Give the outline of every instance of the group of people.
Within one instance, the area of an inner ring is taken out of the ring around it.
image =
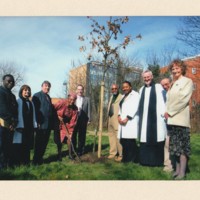
[[[11,91],[15,84],[15,78],[10,74],[3,75],[3,83],[0,87],[0,169],[8,167],[17,166],[21,164],[28,165],[30,164],[30,153],[31,149],[34,149],[33,164],[38,165],[43,164],[43,158],[50,136],[51,130],[54,130],[54,140],[57,145],[58,151],[58,160],[62,160],[62,143],[67,143],[69,147],[69,158],[73,160],[73,155],[71,151],[72,146],[79,156],[85,153],[85,145],[87,124],[90,122],[90,99],[84,96],[84,87],[78,84],[76,93],[70,93],[66,99],[59,100],[59,101],[53,105],[49,93],[52,84],[48,81],[44,81],[41,86],[41,91],[34,94],[31,99],[31,89],[27,84],[20,87],[18,100]]]
[[[186,66],[183,61],[177,59],[172,61],[169,66],[169,70],[171,73],[171,80],[168,78],[163,79],[160,84],[154,82],[152,72],[149,70],[144,71],[142,74],[144,85],[140,88],[139,93],[133,90],[130,82],[124,81],[121,88],[123,92],[123,96],[119,92],[119,86],[116,84],[112,84],[111,89],[112,95],[109,102],[108,109],[108,132],[110,147],[108,159],[115,159],[116,161],[129,162],[138,162],[142,165],[147,166],[161,166],[165,165],[164,171],[173,171],[173,179],[184,179],[186,174],[187,165],[191,151],[190,144],[190,120],[189,103],[193,89],[193,84],[192,80],[184,76],[186,73]]]
[[[174,171],[173,176],[176,179],[184,179],[188,162],[191,151],[190,146],[190,120],[189,103],[193,89],[193,85],[192,80],[184,76],[186,73],[186,67],[183,61],[176,59],[168,66],[171,73],[171,80],[168,78],[163,79],[160,84],[154,82],[152,73],[149,69],[142,73],[144,84],[138,92],[134,91],[129,81],[124,81],[121,88],[124,95],[120,95],[118,84],[112,84],[111,89],[112,94],[108,106],[108,132],[110,148],[108,159],[112,159],[123,162],[138,162],[142,165],[149,166],[164,166],[164,171]],[[70,92],[67,98],[59,101],[53,105],[49,93],[52,84],[48,81],[44,81],[41,86],[41,91],[36,93],[31,98],[31,89],[28,85],[24,85],[20,88],[18,100],[11,91],[15,84],[14,76],[7,74],[3,76],[3,83],[0,87],[0,169],[9,166],[13,166],[21,164],[30,164],[30,150],[34,148],[33,164],[39,165],[43,163],[43,158],[49,139],[51,130],[54,130],[54,140],[57,145],[58,155],[58,160],[62,160],[62,143],[68,144],[69,154],[69,159],[74,159],[72,151],[77,152],[78,156],[82,156],[85,152],[86,132],[88,123],[91,121],[90,112],[90,99],[84,96],[84,89],[83,85],[78,85],[75,93]]]

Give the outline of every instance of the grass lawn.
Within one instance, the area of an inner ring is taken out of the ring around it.
[[[97,159],[96,154],[91,153],[93,148],[94,136],[90,134],[87,135],[87,143],[86,150],[88,153],[82,157],[81,156],[82,161],[81,163],[77,161],[75,162],[70,160],[65,156],[68,155],[67,145],[63,145],[63,160],[60,162],[56,160],[57,151],[56,146],[53,141],[53,135],[52,133],[44,158],[44,164],[37,166],[32,165],[28,166],[23,166],[17,167],[13,169],[10,168],[0,171],[0,179],[3,180],[172,180],[170,173],[163,172],[163,167],[148,167],[140,166],[139,164],[131,163],[123,164],[125,163],[118,163],[112,160],[105,159],[109,151],[109,145],[107,136],[102,136],[102,158]],[[187,174],[186,180],[200,180],[200,134],[193,134],[191,137],[192,154],[189,162],[190,172],[191,173]],[[33,155],[33,152],[31,152],[31,159]]]

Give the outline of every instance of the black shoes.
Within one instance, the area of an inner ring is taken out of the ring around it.
[[[62,161],[62,155],[60,154],[58,154],[57,159],[58,161]]]

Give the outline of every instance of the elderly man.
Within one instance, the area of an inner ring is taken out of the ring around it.
[[[16,97],[15,96],[11,91],[14,86],[15,86],[15,82],[14,78],[11,74],[7,74],[3,76],[3,84],[0,88],[0,169],[11,165],[11,153],[13,137],[14,130],[17,124],[17,120],[18,114]]]
[[[167,133],[166,124],[164,119],[165,107],[165,102],[163,96],[163,87],[159,84],[155,84],[153,80],[153,73],[149,70],[145,70],[142,75],[144,81],[144,85],[139,92],[140,96],[139,107],[139,132],[140,150],[139,157],[141,165],[154,166],[162,166],[164,161],[164,146],[166,134]]]
[[[173,171],[172,163],[170,158],[169,151],[169,136],[167,135],[166,137],[164,149],[164,169],[163,169],[164,171],[169,172]],[[171,84],[171,82],[169,78],[163,78],[160,83],[165,91],[167,92],[170,88]],[[165,95],[165,100],[166,98],[166,93]]]
[[[114,157],[116,161],[121,161],[122,159],[122,147],[117,137],[118,131],[118,121],[119,103],[120,101],[122,96],[119,92],[119,88],[117,84],[112,84],[111,89],[112,96],[111,97],[109,101],[108,108],[108,132],[110,147],[108,159],[113,159]]]

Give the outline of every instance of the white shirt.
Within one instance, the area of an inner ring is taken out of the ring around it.
[[[77,96],[76,105],[77,105],[79,112],[81,110],[83,101],[83,97],[81,96]]]

